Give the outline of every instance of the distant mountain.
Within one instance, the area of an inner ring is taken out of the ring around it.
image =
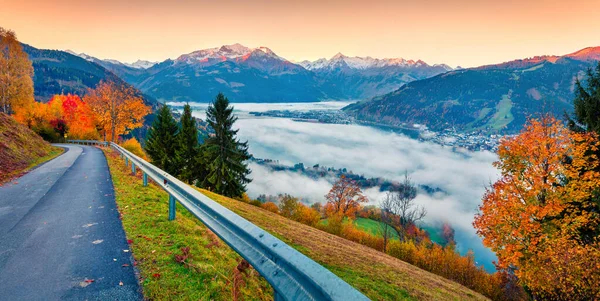
[[[145,60],[138,60],[133,63],[127,63],[112,59],[106,59],[102,60],[84,53],[77,53],[73,51],[69,50],[64,51],[73,55],[78,56],[82,58],[102,65],[104,64],[119,65],[136,69],[147,69],[157,64],[159,62],[153,62]]]
[[[112,60],[103,60],[84,54],[77,55],[104,67],[146,93],[162,101],[187,101],[208,102],[219,92],[224,92],[234,102],[308,102],[322,100],[332,100],[362,99],[390,92],[411,81],[429,77],[452,69],[445,65],[428,66],[425,62],[399,59],[350,58],[340,54],[329,60],[324,59],[313,62],[306,61],[296,64],[276,54],[267,47],[250,48],[239,44],[235,44],[195,51],[191,53],[182,55],[176,59],[154,64],[148,63],[145,69]]]
[[[347,106],[344,110],[360,120],[397,126],[419,124],[426,125],[430,128],[439,130],[451,127],[466,131],[483,129],[492,131],[513,132],[520,130],[528,117],[538,115],[543,112],[548,112],[560,117],[567,111],[572,111],[573,90],[576,78],[581,77],[586,69],[593,66],[600,57],[600,47],[584,49],[564,56],[541,56],[498,64],[452,71],[426,79],[414,81],[391,93]]]
[[[426,78],[452,70],[451,66],[445,65],[430,65],[420,60],[406,60],[402,58],[384,59],[379,59],[368,57],[349,57],[339,53],[328,60],[323,58],[315,61],[304,61],[300,63],[303,67],[316,73],[324,82],[340,91],[344,99],[363,99],[391,92],[412,81]]]
[[[329,94],[328,88],[323,86],[314,73],[277,55],[267,47],[250,48],[237,44],[201,50],[182,55],[174,60],[168,60],[144,70],[136,70],[119,66],[104,64],[108,68],[136,87],[162,101],[185,101],[206,102],[210,101],[220,92],[225,93],[234,102],[302,102],[313,101],[330,97],[340,97],[334,92]]]
[[[48,100],[55,94],[68,93],[84,95],[88,88],[95,88],[100,81],[110,81],[126,85],[130,85],[112,72],[108,70],[91,59],[85,59],[81,57],[65,51],[38,49],[26,44],[22,44],[24,51],[28,54],[29,58],[32,62],[34,70],[34,87],[36,100],[44,102]],[[157,100],[147,95],[143,95],[140,91],[140,94],[148,104],[155,105]]]

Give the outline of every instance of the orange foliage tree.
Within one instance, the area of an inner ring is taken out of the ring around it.
[[[367,197],[363,195],[358,183],[342,175],[333,186],[326,196],[327,202],[325,206],[325,209],[328,216],[337,215],[346,216],[354,219],[356,211],[360,209],[362,203],[368,202]]]
[[[118,136],[126,134],[133,129],[142,126],[144,117],[151,112],[150,107],[146,106],[138,94],[133,88],[111,82],[100,82],[95,89],[90,89],[84,99],[94,113],[98,122],[99,128],[103,130],[104,139],[115,142]]]
[[[600,219],[599,197],[600,189],[600,162],[597,155],[600,143],[595,135],[569,132],[561,123],[550,117],[544,117],[540,120],[532,120],[520,135],[502,141],[498,151],[499,159],[495,164],[501,171],[502,177],[487,190],[474,222],[475,227],[484,240],[484,244],[497,253],[499,269],[513,272],[537,299],[591,300],[600,298],[600,241],[598,236]]]

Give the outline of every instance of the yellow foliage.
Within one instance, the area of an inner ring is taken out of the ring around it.
[[[145,153],[141,145],[138,140],[134,138],[130,138],[121,144],[122,147],[141,158],[145,160],[147,160],[146,154]]]
[[[95,89],[89,90],[84,99],[94,113],[99,126],[101,127],[107,140],[116,142],[119,135],[128,134],[131,130],[142,126],[144,117],[151,112],[150,107],[146,106],[141,98],[137,95],[136,91],[132,88],[110,82],[100,82]]]

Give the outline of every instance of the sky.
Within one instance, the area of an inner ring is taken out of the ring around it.
[[[416,1],[394,0],[248,0],[242,1],[222,0],[218,1],[190,0],[131,0],[127,1],[109,0],[0,0],[0,26],[14,30],[21,41],[39,48],[69,50],[82,52],[104,59],[115,59],[125,62],[132,62],[138,59],[160,61],[196,50],[237,43],[252,47],[266,46],[282,57],[295,61],[329,58],[339,52],[351,56],[369,56],[379,58],[421,59],[431,64],[444,63],[454,66],[470,67],[545,54],[563,55],[590,46],[600,46],[600,20],[597,13],[600,9],[600,0],[564,1],[547,0],[505,1],[473,0],[422,0]]]

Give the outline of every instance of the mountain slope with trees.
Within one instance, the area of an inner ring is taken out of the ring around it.
[[[546,56],[469,69],[451,71],[431,78],[412,82],[391,93],[348,106],[343,110],[360,120],[397,126],[417,124],[423,124],[434,130],[440,130],[451,127],[466,131],[485,129],[493,131],[514,132],[521,129],[528,117],[544,112],[560,116],[573,110],[572,100],[577,78],[581,77],[587,69],[591,67],[600,54],[600,47],[586,49],[564,56]]]

